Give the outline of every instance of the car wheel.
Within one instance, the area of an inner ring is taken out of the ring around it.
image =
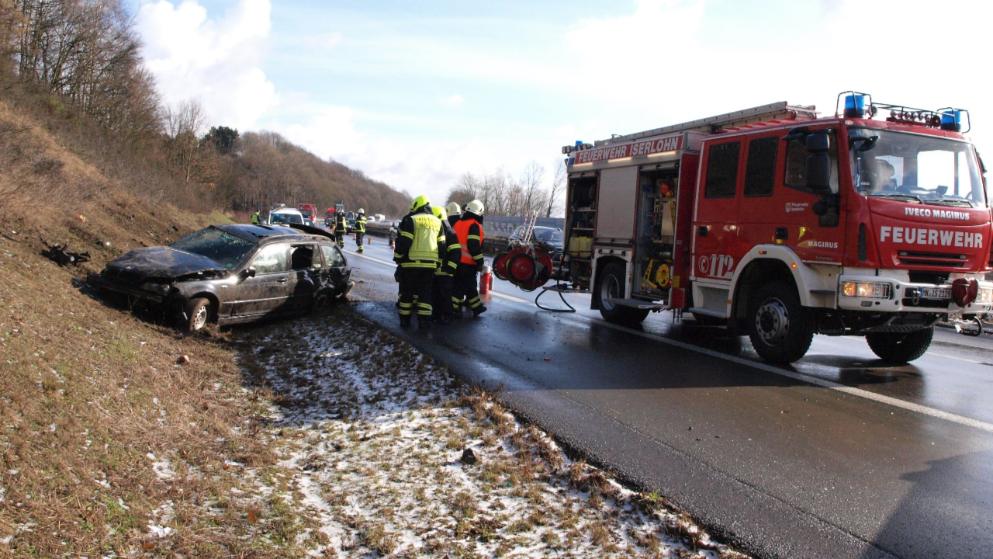
[[[184,330],[188,333],[195,333],[201,331],[206,328],[210,320],[212,312],[210,299],[201,297],[192,299],[187,303],[185,311],[186,313],[186,322]]]
[[[752,298],[753,304],[749,313],[750,321],[749,336],[755,350],[764,360],[774,363],[790,363],[800,359],[808,350],[813,338],[813,325],[808,312],[801,305],[794,285],[783,282],[774,282],[757,288]]]
[[[611,303],[610,299],[620,298],[624,297],[624,265],[614,262],[604,266],[604,270],[598,281],[598,290],[600,311],[603,318],[609,322],[621,324],[632,325],[642,322],[648,315],[648,310],[638,309]]]
[[[905,364],[922,356],[930,346],[933,337],[934,327],[908,333],[871,333],[866,335],[866,340],[872,351],[884,361],[894,364]]]

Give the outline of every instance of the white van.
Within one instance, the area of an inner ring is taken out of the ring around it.
[[[304,224],[305,222],[303,214],[298,209],[284,207],[284,208],[275,209],[270,211],[266,224],[273,225],[289,226],[291,224]]]

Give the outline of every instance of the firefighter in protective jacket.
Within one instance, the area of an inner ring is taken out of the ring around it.
[[[399,268],[399,301],[398,306],[401,325],[409,325],[412,317],[416,298],[416,312],[420,327],[429,326],[432,316],[432,285],[435,271],[444,258],[445,236],[440,220],[434,216],[426,196],[420,195],[413,200],[410,211],[401,221],[394,258]]]
[[[453,309],[456,314],[460,314],[463,301],[468,305],[474,316],[478,316],[487,310],[479,298],[477,276],[481,270],[484,262],[483,250],[484,232],[482,224],[484,208],[482,203],[478,200],[473,200],[467,204],[462,217],[454,226],[460,247],[461,253],[459,265],[455,277],[454,294],[452,298]]]
[[[454,227],[455,223],[461,219],[462,215],[462,211],[459,205],[455,202],[450,202],[446,207],[446,211],[448,215],[448,221],[451,226]]]
[[[347,235],[347,223],[345,214],[342,210],[335,213],[335,218],[334,233],[338,247],[340,248],[344,248],[344,243],[345,235]]]
[[[453,314],[452,300],[454,276],[461,256],[461,246],[456,235],[447,218],[446,210],[440,207],[432,207],[433,213],[441,222],[445,240],[445,254],[435,272],[433,283],[433,312],[434,318],[442,323],[449,323]]]
[[[366,231],[366,220],[365,211],[363,208],[359,208],[355,220],[355,239],[357,246],[357,253],[364,253],[364,239]]]

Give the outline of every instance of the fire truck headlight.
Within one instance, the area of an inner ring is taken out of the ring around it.
[[[874,282],[864,282],[846,281],[842,283],[842,294],[847,297],[889,299],[892,295],[892,287],[890,283]]]
[[[984,288],[979,290],[976,302],[977,304],[986,305],[993,304],[993,288]]]

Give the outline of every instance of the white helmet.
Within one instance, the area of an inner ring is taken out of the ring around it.
[[[454,201],[449,203],[446,207],[446,212],[449,216],[453,216],[458,215],[462,213],[460,206]]]
[[[365,214],[365,210],[363,208],[359,208],[358,210],[358,214],[364,215]]]
[[[473,199],[475,200],[470,201],[466,207],[466,211],[467,211],[476,215],[481,216],[484,214],[484,207],[482,202],[477,199]]]

